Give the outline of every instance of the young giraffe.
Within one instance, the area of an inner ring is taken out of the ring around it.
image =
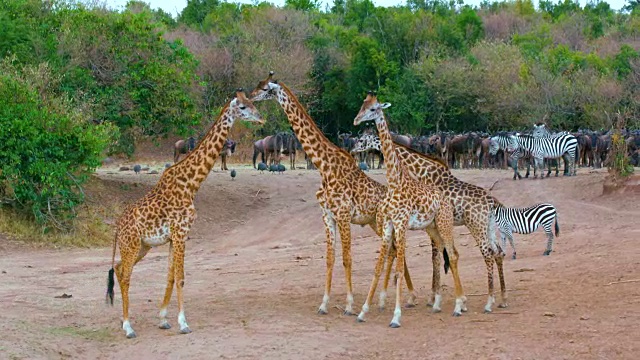
[[[354,120],[354,127],[365,121],[374,121],[376,125],[382,145],[382,151],[386,160],[386,177],[388,182],[387,193],[380,206],[376,221],[378,233],[383,235],[373,280],[366,300],[358,317],[358,321],[363,321],[375,292],[379,278],[393,241],[395,245],[395,254],[397,259],[396,272],[396,306],[390,326],[394,328],[400,327],[402,281],[405,261],[406,231],[426,229],[432,239],[443,245],[450,261],[451,269],[454,280],[456,303],[453,316],[460,316],[465,299],[457,268],[458,254],[453,241],[453,230],[454,220],[452,203],[438,189],[411,176],[398,159],[388,127],[382,110],[389,107],[389,103],[380,104],[373,93],[369,92],[358,114]]]
[[[123,308],[123,328],[128,338],[135,338],[136,334],[131,326],[128,315],[130,278],[135,264],[141,260],[151,248],[163,245],[169,242],[169,265],[167,286],[159,314],[161,329],[169,329],[170,326],[166,318],[167,310],[175,282],[178,303],[180,332],[184,334],[191,332],[186,321],[183,304],[184,264],[185,241],[196,216],[194,198],[201,184],[205,180],[222,148],[235,118],[262,124],[264,122],[257,110],[240,88],[235,95],[222,110],[219,117],[200,143],[181,161],[165,170],[155,187],[142,198],[126,208],[116,224],[116,234],[113,246],[112,267],[109,272],[108,280],[107,299],[113,306],[114,286],[114,271],[117,276],[122,294]],[[121,261],[114,266],[116,246],[120,248]]]
[[[507,308],[507,300],[503,269],[503,263],[504,253],[497,243],[495,236],[495,219],[492,211],[498,204],[486,189],[460,180],[453,175],[446,164],[439,159],[420,153],[394,142],[396,153],[402,163],[409,171],[411,175],[427,183],[436,186],[447,198],[451,199],[454,205],[455,226],[466,225],[480,249],[485,261],[488,277],[488,299],[484,309],[489,314],[492,310],[492,306],[495,301],[493,277],[493,266],[494,260],[497,266],[501,290],[501,299],[500,308]],[[434,280],[430,304],[433,304],[434,313],[440,310],[440,298],[435,290],[439,275],[439,255],[434,246],[433,255],[433,272]],[[379,142],[369,142],[360,146],[356,145],[359,151],[366,151],[368,146],[372,146],[376,150],[380,150]],[[386,291],[390,275],[392,261],[388,265],[382,294]],[[393,255],[389,258],[393,261]]]
[[[369,225],[376,231],[375,221],[379,202],[386,194],[386,187],[365,175],[351,155],[328,140],[312,119],[293,93],[284,83],[273,80],[273,70],[266,79],[259,82],[251,97],[253,101],[261,101],[275,98],[284,110],[292,127],[306,154],[320,172],[322,178],[321,187],[316,193],[316,197],[322,209],[327,242],[326,259],[326,274],[325,291],[322,302],[318,310],[318,314],[327,314],[331,288],[332,272],[335,260],[335,242],[338,231],[340,236],[347,289],[347,302],[344,313],[353,316],[353,297],[351,275],[351,233],[350,224]],[[405,262],[405,275],[409,291],[408,306],[412,306],[415,298],[413,287]]]

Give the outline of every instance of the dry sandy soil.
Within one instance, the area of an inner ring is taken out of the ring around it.
[[[461,279],[468,297],[469,312],[458,318],[453,318],[452,277],[444,274],[445,294],[442,314],[432,314],[426,304],[431,278],[430,250],[424,232],[410,232],[408,260],[417,289],[419,306],[403,311],[401,329],[388,328],[393,309],[393,294],[389,297],[386,311],[372,310],[364,324],[338,310],[345,302],[344,274],[338,248],[329,316],[316,315],[324,289],[325,259],[324,229],[314,195],[321,181],[316,171],[298,170],[280,174],[260,173],[246,166],[234,165],[239,175],[233,181],[227,172],[219,172],[219,162],[197,195],[198,218],[187,242],[185,295],[187,319],[194,333],[177,335],[175,295],[170,308],[171,331],[157,328],[157,310],[166,282],[168,246],[152,250],[134,270],[131,292],[131,319],[139,338],[128,340],[121,329],[121,296],[116,285],[116,307],[104,305],[107,272],[111,265],[111,248],[73,250],[32,249],[0,237],[0,310],[0,359],[116,358],[152,359],[374,359],[637,359],[640,348],[640,283],[619,281],[640,279],[639,208],[638,195],[601,195],[604,173],[579,169],[578,177],[512,181],[509,172],[494,170],[454,170],[461,179],[487,188],[499,179],[492,192],[507,205],[521,206],[550,201],[559,209],[561,232],[551,256],[542,256],[546,239],[542,229],[531,235],[515,235],[519,259],[504,261],[510,308],[483,315],[487,276],[482,258],[466,228],[456,227],[456,241],[460,254]],[[370,282],[379,241],[369,228],[352,227],[356,310],[360,308]],[[105,184],[142,183],[113,192],[128,202],[141,196],[161,176],[115,171],[113,166],[97,172]],[[375,169],[368,174],[384,182],[384,172]],[[70,293],[70,298],[55,297]]]

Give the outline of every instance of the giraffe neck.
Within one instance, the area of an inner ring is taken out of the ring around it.
[[[199,144],[181,161],[173,167],[175,177],[177,178],[178,186],[182,185],[184,191],[193,197],[198,190],[201,184],[207,177],[222,149],[227,138],[229,130],[233,124],[234,119],[227,106],[222,111],[220,116],[215,122]]]
[[[293,129],[305,152],[311,159],[316,168],[322,171],[326,171],[328,166],[327,159],[331,159],[336,153],[340,153],[341,149],[328,140],[312,119],[296,97],[286,85],[279,83],[280,89],[277,93],[277,100],[284,110]]]
[[[381,150],[385,159],[386,173],[387,180],[390,186],[397,184],[399,182],[401,174],[397,155],[394,149],[391,135],[388,129],[384,115],[383,115],[375,120],[381,143]]]

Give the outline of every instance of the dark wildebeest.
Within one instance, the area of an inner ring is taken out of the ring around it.
[[[235,151],[236,146],[236,142],[234,140],[228,139],[226,139],[220,154],[221,162],[221,170],[228,170],[227,165],[227,157],[234,153]]]
[[[194,137],[189,137],[188,139],[184,140],[178,140],[174,145],[174,163],[177,163],[180,156],[180,154],[187,154],[194,149],[196,145],[196,141]]]
[[[261,154],[261,162],[266,164],[266,162],[264,150],[264,139],[261,139],[254,142],[254,148],[253,159],[252,159],[254,170],[256,167],[256,161],[258,154]]]
[[[255,169],[256,160],[259,153],[262,155],[262,162],[268,165],[275,163],[279,163],[281,154],[284,146],[283,139],[283,133],[278,133],[275,135],[269,135],[263,139],[257,140],[254,144],[253,164]],[[269,157],[271,157],[271,161],[269,161]]]
[[[411,138],[411,148],[419,152],[424,154],[428,154],[430,149],[429,148],[429,137],[422,135],[424,136],[418,136]]]
[[[286,132],[282,133],[283,141],[283,145],[282,154],[289,156],[290,162],[290,169],[293,170],[295,169],[296,152],[302,150],[302,146],[295,135],[292,133]]]
[[[266,164],[279,164],[281,155],[284,147],[284,140],[283,133],[277,133],[277,134],[265,137],[263,140],[264,152],[266,161]]]
[[[411,137],[404,135],[394,134],[396,133],[391,133],[392,141],[398,144],[400,144],[406,147],[411,148]]]

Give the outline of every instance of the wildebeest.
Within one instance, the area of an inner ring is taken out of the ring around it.
[[[290,164],[290,169],[293,170],[295,169],[295,165],[296,155],[297,151],[302,151],[302,146],[294,134],[289,132],[282,132],[281,135],[283,139],[283,145],[281,153],[289,156]]]
[[[228,139],[226,139],[224,144],[222,150],[220,154],[221,162],[221,170],[228,170],[226,160],[227,162],[227,157],[234,153],[235,151],[236,146],[236,142],[234,140]]]
[[[285,149],[285,140],[288,136],[288,134],[284,132],[279,132],[274,135],[270,135],[262,139],[258,140],[254,143],[253,166],[256,167],[256,161],[258,154],[262,154],[262,162],[269,165],[272,164],[279,164],[281,155]]]
[[[177,141],[174,145],[174,163],[177,163],[180,156],[180,154],[187,154],[195,148],[196,144],[196,139],[192,136],[185,140],[182,139]]]
[[[284,138],[282,133],[275,133],[277,134],[265,137],[263,142],[264,148],[265,157],[268,164],[279,164],[281,155],[284,147]]]
[[[256,161],[258,154],[261,154],[261,162],[266,164],[266,161],[264,151],[264,139],[261,139],[254,142],[254,151],[252,160],[253,164],[253,167],[256,168]]]

